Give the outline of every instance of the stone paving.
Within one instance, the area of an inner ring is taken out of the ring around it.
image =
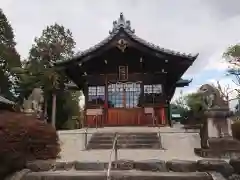
[[[88,129],[88,133],[101,132],[156,132],[160,131],[161,135],[161,139],[164,150],[126,150],[118,150],[118,159],[142,160],[149,159],[172,160],[172,159],[193,160],[197,160],[202,159],[194,154],[194,148],[200,148],[200,138],[198,132],[194,131],[188,132],[186,133],[184,129],[183,130],[179,124],[174,127],[163,127],[159,128],[153,127],[108,127],[95,129],[95,128]],[[110,154],[111,150],[94,150],[84,151],[84,134],[85,129],[80,129],[78,130],[64,131],[60,131],[59,134],[62,149],[61,154],[61,158],[57,161],[72,161],[76,160],[85,161],[98,161],[107,162],[110,158]],[[88,140],[90,139],[91,135],[88,135]]]
[[[118,160],[112,162],[111,171],[108,172],[110,155],[111,150],[92,150],[88,151],[84,150],[84,129],[69,131],[60,131],[59,134],[62,149],[61,154],[61,158],[56,162],[55,160],[35,161],[26,163],[26,168],[13,174],[6,179],[9,180],[35,180],[39,179],[54,180],[86,179],[97,180],[115,179],[134,180],[158,179],[167,180],[176,180],[180,179],[185,180],[236,180],[240,179],[240,159],[232,159],[228,162],[223,160],[211,159],[202,159],[194,154],[194,148],[200,147],[200,140],[198,132],[190,132],[186,133],[180,126],[176,126],[173,128],[165,127],[158,129],[159,128],[143,127],[119,127],[92,129],[87,131],[91,133],[98,132],[157,132],[160,130],[162,140],[162,144],[165,150],[154,150],[150,149],[124,150],[122,149],[118,151]],[[87,138],[90,139],[90,134]]]

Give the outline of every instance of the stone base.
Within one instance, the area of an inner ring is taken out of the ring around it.
[[[195,154],[201,157],[208,158],[240,158],[240,149],[230,150],[231,149],[227,150],[218,150],[208,149],[198,148],[194,148],[194,150]]]
[[[240,152],[240,141],[237,140],[230,136],[226,137],[220,138],[212,138],[208,139],[208,141],[209,149],[217,150],[221,149],[219,150],[239,150]]]
[[[214,109],[210,109],[205,112],[207,119],[206,127],[207,133],[208,138],[213,138],[224,137],[230,135],[230,136],[232,135],[231,126],[231,119],[229,118],[231,115],[231,111],[230,113],[229,109],[223,109],[218,108]]]
[[[212,138],[208,139],[208,148],[196,148],[195,151],[196,154],[202,157],[215,158],[236,158],[240,157],[240,141],[237,140],[230,136],[229,137],[217,138]]]
[[[207,180],[218,179],[233,178],[240,177],[235,174],[239,172],[239,160],[230,160],[230,163],[223,160],[202,160],[194,161],[178,160],[164,161],[155,159],[149,160],[140,161],[124,160],[120,160],[113,162],[113,166],[110,173],[111,179],[126,180],[151,180],[155,179],[168,180]],[[27,165],[28,170],[23,172],[21,177],[26,180],[41,179],[56,179],[60,180],[73,179],[79,179],[106,180],[106,171],[108,168],[108,162],[63,162],[41,161],[33,162]],[[10,177],[15,177],[20,173],[15,173]]]

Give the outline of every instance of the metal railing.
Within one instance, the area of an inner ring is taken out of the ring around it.
[[[88,134],[91,134],[89,133],[88,132],[89,127],[87,127],[84,132],[84,148],[86,149],[87,148],[88,138],[87,139]],[[98,125],[97,120],[98,115],[96,115],[93,117],[93,121],[95,121],[95,128],[97,129],[98,128],[97,125]]]
[[[95,127],[97,130],[98,126],[98,117],[97,119],[98,115],[94,115],[93,120],[94,122],[95,120]]]
[[[118,151],[117,147],[117,143],[118,135],[119,134],[115,133],[113,144],[112,149],[110,153],[110,158],[108,163],[107,176],[107,180],[111,180],[110,174],[112,166],[112,161],[113,163],[112,159],[113,151],[114,153],[114,161],[116,162],[118,158],[117,149]],[[118,166],[117,165],[117,163],[115,163],[115,166]],[[114,167],[116,168],[117,168],[117,167]]]
[[[88,127],[87,127],[84,132],[84,149],[86,149],[88,141],[87,137],[88,135]]]
[[[160,146],[160,149],[163,149],[162,140],[160,132],[160,127],[157,134]]]

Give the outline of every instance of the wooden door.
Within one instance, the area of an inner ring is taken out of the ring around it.
[[[109,84],[108,87],[108,99],[110,106],[108,110],[108,114],[107,118],[106,125],[113,126],[128,126],[139,125],[143,110],[141,109],[143,108],[138,107],[141,89],[140,87],[140,83],[118,83],[116,84]]]
[[[141,124],[142,112],[142,108],[133,108],[129,109],[123,108],[110,108],[112,109],[108,109],[108,119],[106,123],[106,125],[113,126],[134,126],[139,125]]]

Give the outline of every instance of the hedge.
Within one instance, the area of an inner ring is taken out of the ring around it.
[[[52,159],[56,159],[60,151],[59,139],[56,130],[50,125],[44,122],[37,119],[33,116],[28,116],[22,113],[12,112],[7,112],[0,111],[0,163],[0,175],[1,177],[12,172],[16,171],[25,167],[27,161],[37,160]]]

